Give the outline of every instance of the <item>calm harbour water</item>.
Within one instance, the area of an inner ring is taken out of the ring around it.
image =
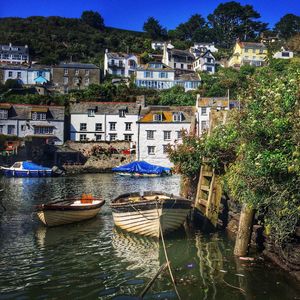
[[[0,178],[0,189],[4,189],[0,196],[7,210],[0,209],[0,299],[132,299],[140,294],[147,283],[155,274],[165,260],[161,243],[154,239],[141,237],[118,230],[114,226],[109,206],[110,200],[122,193],[133,191],[158,190],[179,194],[179,177],[175,176],[163,178],[137,179],[123,178],[108,174],[88,174],[74,177],[35,179],[16,179]],[[297,282],[276,267],[259,258],[252,263],[233,258],[233,242],[223,233],[206,235],[196,230],[181,230],[166,238],[167,249],[178,285],[179,293],[183,299],[244,299],[269,300],[300,299],[300,288]],[[95,196],[101,196],[107,201],[100,214],[95,218],[85,222],[47,229],[31,216],[32,206],[66,196],[79,196],[83,193],[91,193]],[[167,273],[157,279],[145,299],[177,299]],[[245,294],[236,288],[245,290]]]

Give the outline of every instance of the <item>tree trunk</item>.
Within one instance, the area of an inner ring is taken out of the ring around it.
[[[245,204],[243,204],[239,222],[239,227],[236,239],[234,251],[234,255],[239,256],[243,256],[247,255],[248,249],[249,247],[252,230],[252,226],[254,214],[254,209],[251,208]]]

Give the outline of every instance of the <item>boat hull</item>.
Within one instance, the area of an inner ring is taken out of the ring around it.
[[[56,175],[50,170],[51,171],[45,170],[41,170],[37,171],[33,170],[19,170],[3,169],[3,172],[5,176],[10,177],[49,177],[53,177]]]
[[[163,234],[176,230],[183,224],[191,208],[191,201],[182,199],[174,198],[176,199],[168,199],[148,201],[131,202],[131,201],[120,203],[111,203],[113,217],[115,225],[127,231],[146,236],[157,237],[159,238],[161,234],[160,229],[160,225],[162,230]]]
[[[61,210],[63,211],[55,210],[50,210],[38,211],[37,214],[38,217],[44,225],[49,226],[56,226],[68,224],[82,221],[90,219],[94,217],[98,214],[102,207],[98,207],[98,208],[86,210],[77,211],[69,210]]]

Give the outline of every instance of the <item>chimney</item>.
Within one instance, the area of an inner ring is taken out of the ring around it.
[[[146,107],[145,100],[145,96],[143,95],[139,95],[141,96],[136,96],[136,104],[141,106],[142,109]]]

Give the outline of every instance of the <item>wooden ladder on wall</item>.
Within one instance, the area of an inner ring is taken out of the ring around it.
[[[205,163],[205,160],[204,160],[201,168],[195,203],[195,208],[202,212],[205,217],[216,227],[218,221],[218,217],[220,205],[222,194],[222,188],[220,182],[219,176],[215,174],[214,169]]]

